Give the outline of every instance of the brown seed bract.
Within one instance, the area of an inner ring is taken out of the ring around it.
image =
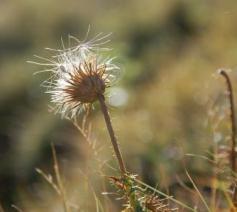
[[[92,103],[97,100],[98,96],[98,94],[103,94],[105,91],[106,86],[105,81],[103,77],[105,70],[105,64],[101,67],[97,68],[95,66],[94,71],[92,67],[93,67],[91,63],[84,65],[84,67],[87,67],[86,71],[81,70],[79,66],[76,70],[73,75],[71,73],[70,76],[70,80],[67,81],[70,85],[65,88],[64,87],[64,92],[66,92],[71,101],[75,102],[88,103]]]

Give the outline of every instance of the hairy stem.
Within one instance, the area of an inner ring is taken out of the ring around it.
[[[230,113],[231,127],[232,131],[231,138],[232,141],[230,158],[231,168],[234,175],[236,172],[236,157],[235,153],[236,139],[235,140],[236,132],[235,114],[234,107],[234,103],[233,90],[231,82],[229,77],[226,71],[221,69],[219,73],[225,78],[227,86],[227,90],[230,103]],[[237,206],[237,192],[236,188],[234,188],[233,201],[235,206]]]
[[[104,117],[106,124],[110,137],[113,147],[116,157],[117,158],[121,173],[124,174],[126,174],[126,169],[123,160],[118,144],[111,122],[111,120],[109,114],[108,109],[105,103],[105,99],[103,95],[102,94],[98,94],[98,97],[100,104],[101,109],[104,116]]]

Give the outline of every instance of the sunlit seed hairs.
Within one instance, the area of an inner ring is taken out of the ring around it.
[[[68,38],[76,41],[77,45],[69,48],[65,48],[63,43],[63,50],[58,50],[48,49],[48,50],[58,52],[49,59],[37,56],[36,57],[47,62],[29,62],[39,65],[48,67],[40,72],[50,71],[51,77],[41,84],[48,89],[45,91],[51,95],[51,102],[54,104],[52,108],[55,113],[59,113],[64,118],[68,118],[73,119],[82,111],[89,108],[92,103],[96,101],[99,95],[103,95],[106,89],[112,85],[116,81],[120,68],[112,62],[114,58],[103,57],[103,52],[109,50],[108,48],[99,47],[108,42],[108,35],[98,34],[95,38],[90,41],[85,42],[81,42],[77,39],[73,37]]]

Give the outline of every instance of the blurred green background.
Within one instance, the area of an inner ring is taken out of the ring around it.
[[[209,165],[204,160],[186,158],[185,153],[203,154],[212,147],[213,138],[207,123],[209,103],[224,87],[223,80],[213,79],[212,75],[220,66],[236,70],[237,46],[237,0],[186,0],[181,1],[139,0],[80,0],[57,1],[11,0],[0,0],[0,147],[0,202],[5,211],[15,211],[10,205],[15,204],[24,211],[62,211],[62,205],[56,193],[34,169],[38,167],[48,173],[53,174],[50,142],[54,143],[58,156],[61,170],[64,180],[68,199],[75,211],[95,211],[94,191],[102,202],[106,211],[117,211],[121,206],[121,201],[115,201],[116,195],[102,196],[102,191],[116,190],[108,186],[108,181],[104,175],[116,174],[116,172],[103,166],[98,160],[108,160],[108,164],[115,167],[108,137],[102,115],[96,107],[90,118],[92,125],[92,131],[98,152],[96,156],[71,123],[49,112],[49,97],[39,85],[46,78],[48,74],[32,75],[41,68],[25,62],[33,59],[34,54],[48,57],[48,53],[43,47],[61,48],[61,38],[66,41],[69,34],[84,40],[89,24],[91,28],[89,39],[94,37],[98,32],[113,33],[111,37],[112,41],[108,46],[113,48],[112,55],[116,56],[124,74],[117,86],[110,90],[109,99],[112,121],[128,168],[131,172],[136,173],[147,183],[170,192],[176,197],[177,190],[177,176],[182,179],[184,174],[184,163],[194,178],[205,180],[210,173]],[[234,71],[231,75],[235,86],[237,80]],[[195,200],[190,199],[190,203],[194,204]]]

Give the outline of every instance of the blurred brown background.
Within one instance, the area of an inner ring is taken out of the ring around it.
[[[49,98],[40,84],[48,74],[32,75],[41,68],[25,62],[33,59],[33,54],[49,56],[43,47],[61,48],[61,36],[66,43],[69,34],[84,40],[89,24],[91,28],[89,39],[101,32],[113,32],[109,46],[113,48],[112,55],[117,55],[117,60],[124,71],[123,76],[118,85],[110,91],[110,106],[113,124],[127,165],[130,171],[138,174],[147,183],[153,186],[158,185],[160,189],[175,190],[177,182],[176,175],[182,178],[184,159],[188,169],[193,176],[201,178],[210,174],[209,166],[205,161],[186,157],[184,153],[204,154],[211,147],[213,140],[207,121],[210,99],[224,87],[222,81],[213,79],[212,75],[220,66],[234,69],[231,76],[235,85],[237,81],[235,74],[237,53],[237,4],[235,0],[187,0],[180,1],[104,0],[70,0],[66,1],[0,0],[0,202],[5,211],[15,211],[10,205],[15,204],[24,211],[63,211],[60,200],[55,192],[35,170],[37,167],[53,175],[50,142],[54,143],[58,156],[68,198],[74,211],[95,211],[96,203],[93,192],[101,201],[105,211],[118,211],[121,205],[119,201],[113,201],[117,196],[112,195],[104,196],[101,191],[115,191],[109,185],[104,175],[116,174],[116,172],[103,166],[98,160],[108,160],[107,163],[116,168],[109,145],[109,140],[102,117],[96,107],[90,118],[93,128],[93,135],[96,141],[96,149],[100,152],[96,156],[71,123],[48,112]]]

